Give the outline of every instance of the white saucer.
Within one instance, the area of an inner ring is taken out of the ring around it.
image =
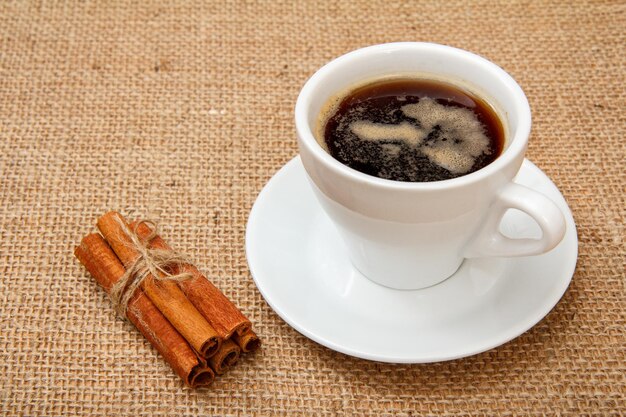
[[[371,282],[352,267],[340,237],[312,193],[299,157],[295,157],[274,175],[259,195],[250,213],[246,234],[246,251],[250,270],[257,286],[267,302],[280,317],[302,334],[327,347],[346,354],[370,360],[399,363],[420,363],[449,360],[476,354],[498,346],[522,334],[542,319],[561,298],[572,278],[577,258],[577,235],[571,212],[557,188],[544,173],[528,160],[524,162],[516,181],[550,196],[566,213],[567,231],[564,240],[553,251],[540,256],[517,258],[490,258],[465,261],[456,274],[442,283],[426,289],[411,291],[393,290]],[[509,236],[528,237],[538,233],[538,226],[524,214],[510,210],[503,220],[501,230]]]

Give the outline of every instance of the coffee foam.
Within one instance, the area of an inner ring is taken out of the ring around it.
[[[363,141],[399,141],[422,152],[433,163],[455,174],[464,174],[471,170],[477,158],[483,154],[489,154],[489,140],[485,133],[483,126],[472,111],[465,108],[444,106],[425,96],[419,102],[402,106],[401,110],[405,116],[417,121],[418,125],[406,122],[395,125],[376,123],[365,120],[359,120],[351,123],[350,130]],[[425,140],[436,128],[440,129],[434,139],[425,142]],[[398,148],[383,148],[388,154],[397,154]]]
[[[350,130],[362,140],[371,141],[400,141],[412,146],[419,146],[428,135],[428,131],[419,128],[407,122],[403,122],[399,124],[386,124],[376,123],[365,120],[358,120],[350,124]]]

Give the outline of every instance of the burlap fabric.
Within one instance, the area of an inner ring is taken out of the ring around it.
[[[625,199],[626,103],[625,80],[626,10],[625,2],[456,1],[407,3],[335,0],[327,2],[168,2],[2,3],[0,14],[0,415],[399,415],[575,415],[616,416],[626,413]],[[428,365],[389,365],[352,358],[317,345],[286,325],[265,303],[251,279],[244,254],[244,232],[248,213],[259,191],[277,169],[297,154],[291,111],[302,83],[321,65],[340,54],[365,45],[398,40],[425,40],[453,45],[484,55],[509,71],[521,83],[531,102],[534,124],[528,156],[556,182],[573,210],[580,239],[578,266],[570,288],[555,309],[534,328],[506,345],[471,358]],[[73,257],[73,248],[104,211],[115,208],[161,221],[164,235],[193,259],[253,321],[265,343],[261,351],[244,360],[207,390],[188,390],[132,326],[116,318],[108,300]]]

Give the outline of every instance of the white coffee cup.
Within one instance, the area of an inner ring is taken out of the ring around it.
[[[466,51],[438,44],[404,42],[377,45],[353,51],[330,62],[316,72],[305,84],[296,103],[295,120],[301,159],[315,194],[325,211],[338,229],[346,244],[351,262],[366,278],[385,286],[398,289],[418,289],[434,285],[453,275],[465,258],[498,256],[502,257],[536,255],[549,251],[562,240],[566,228],[563,214],[553,202],[540,193],[512,182],[523,161],[531,126],[531,116],[528,101],[518,84],[500,67],[481,57]],[[367,81],[389,76],[410,75],[445,80],[469,90],[494,106],[505,127],[505,149],[496,160],[482,169],[458,178],[433,182],[411,183],[383,179],[365,174],[344,165],[327,153],[315,138],[314,133],[323,106],[331,97]],[[542,236],[538,239],[514,239],[504,236],[499,230],[499,224],[505,212],[511,208],[520,210],[533,218],[541,228]]]

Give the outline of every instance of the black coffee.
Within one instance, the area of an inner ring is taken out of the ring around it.
[[[333,157],[348,166],[366,174],[397,181],[422,182],[445,180],[468,174],[484,167],[496,159],[501,152],[504,144],[504,130],[501,122],[490,105],[478,97],[458,87],[439,81],[420,79],[389,79],[375,82],[355,89],[342,98],[329,110],[331,115],[321,129],[327,150]]]

